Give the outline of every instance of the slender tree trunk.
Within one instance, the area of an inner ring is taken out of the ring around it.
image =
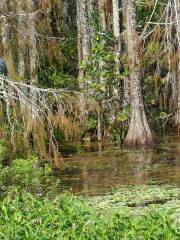
[[[125,144],[134,146],[139,145],[144,145],[151,144],[152,142],[152,134],[147,121],[145,113],[143,101],[142,97],[140,77],[139,54],[138,50],[139,46],[138,47],[139,43],[138,38],[135,28],[135,1],[133,0],[127,0],[126,2],[127,20],[127,30],[128,52],[129,58],[130,78],[131,100],[131,107],[132,109],[131,120],[129,128],[127,135],[125,139]]]
[[[91,35],[90,28],[89,15],[88,11],[90,7],[91,1],[89,3],[89,0],[77,0],[77,20],[78,38],[78,59],[79,65],[80,65],[82,61],[87,59],[89,57],[91,50]],[[79,72],[79,76],[81,79],[84,75],[84,73],[80,68]]]
[[[117,76],[119,75],[120,71],[120,57],[121,47],[120,30],[120,14],[119,7],[120,9],[119,0],[114,0],[112,1],[113,15],[113,29],[114,35],[116,39],[116,42],[114,51],[115,63],[116,61],[115,68]],[[118,88],[117,90],[115,86],[110,87],[113,89],[113,95],[118,95]]]
[[[26,37],[26,30],[27,32],[26,23],[26,14],[24,10],[23,12],[23,5],[22,1],[17,0],[18,12],[18,16],[19,14],[18,21],[18,39],[19,47],[18,66],[18,73],[21,79],[24,79],[25,77],[26,68],[25,65],[26,45],[27,38]]]
[[[177,32],[178,46],[179,60],[177,74],[177,83],[176,85],[177,89],[176,94],[177,92],[177,100],[175,116],[175,123],[178,129],[178,132],[180,132],[180,0],[174,0],[175,9],[176,17],[176,26]]]
[[[97,124],[97,140],[100,141],[102,140],[102,117],[101,108],[101,104],[99,104],[97,112],[97,121],[98,119]]]
[[[88,0],[81,0],[81,5],[80,3],[81,9],[81,26],[82,42],[82,52],[83,60],[88,59],[86,58],[90,55],[91,47],[91,41],[90,30],[88,14],[88,4],[89,4]]]
[[[130,99],[130,81],[129,76],[126,76],[124,77],[123,86],[124,93],[123,98],[123,105],[125,106],[130,105],[131,100]],[[123,10],[123,24],[124,28],[128,29],[127,28],[126,12],[126,0],[121,0],[122,4],[121,3]],[[128,50],[127,42],[125,42],[126,47]]]
[[[0,4],[1,18],[1,36],[3,47],[4,56],[6,56],[8,54],[9,44],[8,45],[9,39],[9,29],[6,15],[4,14],[6,14],[8,9],[7,8],[7,0],[1,0]]]
[[[10,31],[11,31],[9,22],[8,21],[6,14],[8,13],[8,1],[6,0],[1,0],[0,3],[1,21],[1,40],[3,48],[3,56],[7,65],[7,66],[9,70],[9,76],[10,78],[14,76],[15,72],[14,64],[13,61],[12,52],[10,44]]]
[[[100,19],[102,30],[103,32],[107,31],[105,30],[112,31],[113,20],[112,18],[113,14],[112,5],[112,0],[98,0],[98,4],[99,8]]]
[[[34,13],[35,11],[35,5],[33,0],[28,0],[28,24],[29,32],[28,30],[29,38],[29,55],[30,73],[30,82],[32,85],[36,85],[37,83],[37,50],[36,33],[36,14]]]
[[[63,24],[67,24],[68,14],[68,1],[67,0],[63,0],[62,3],[62,9],[63,17],[62,15],[63,19]]]
[[[101,25],[101,28],[103,32],[106,32],[107,28],[106,15],[105,11],[106,7],[106,0],[99,0],[98,3],[99,16],[99,20]],[[97,118],[98,122],[97,123],[97,140],[100,141],[102,140],[102,115],[101,108],[102,104],[101,103],[101,99],[99,102],[99,106],[97,110]],[[103,59],[99,59],[99,71],[103,73],[104,62]],[[103,85],[105,80],[103,74],[100,74],[98,81]],[[106,44],[105,41],[106,40],[103,40],[103,44]]]
[[[177,88],[178,83],[177,78],[177,71],[173,70],[168,74],[170,74],[172,89],[172,103],[173,109],[177,109],[177,92],[178,86]]]
[[[89,24],[90,37],[91,39],[90,38],[91,42],[91,48],[92,48],[95,38],[96,30],[94,26],[93,19],[94,21],[93,16],[93,15],[97,9],[97,4],[96,0],[88,0],[89,2],[88,6],[87,7],[88,14]]]
[[[77,0],[77,34],[78,40],[77,44],[78,50],[78,58],[79,74],[79,79],[82,79],[84,75],[84,71],[80,68],[80,64],[81,64],[83,58],[82,53],[82,41],[81,26],[81,5],[80,0]]]
[[[18,41],[19,45],[18,47],[19,51],[18,62],[18,73],[21,79],[24,79],[26,74],[25,75],[26,71],[25,60],[27,51],[26,47],[27,37],[27,15],[24,10],[24,5],[22,1],[17,0],[18,14]]]
[[[120,31],[120,14],[119,7],[120,9],[119,4],[119,0],[114,0],[112,1],[113,7],[113,23],[114,35],[117,41],[116,48],[116,52],[118,58],[119,56],[119,54],[121,50],[121,46]]]
[[[28,21],[28,34],[29,40],[28,44],[29,52],[29,83],[32,85],[37,85],[38,78],[37,73],[37,51],[36,32],[36,20],[35,5],[34,0],[27,0],[28,16],[27,23]],[[38,113],[36,112],[34,107],[32,107],[32,118],[34,121],[36,125],[34,126],[38,127],[38,123],[37,119],[38,117]],[[31,100],[34,105],[38,105],[37,99],[37,95],[35,91],[32,91],[31,94]]]
[[[102,30],[102,31],[106,31],[107,28],[106,21],[105,6],[105,1],[107,0],[100,0],[98,1],[99,9],[100,19]]]

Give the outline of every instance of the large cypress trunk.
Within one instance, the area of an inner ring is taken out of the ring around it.
[[[142,145],[147,145],[152,143],[152,134],[150,129],[146,118],[142,96],[142,92],[140,78],[139,52],[139,45],[138,36],[135,29],[135,0],[126,0],[127,28],[127,33],[128,51],[129,59],[130,79],[131,101],[131,109],[132,107],[131,119],[129,129],[127,135],[125,139],[125,144],[133,146]]]

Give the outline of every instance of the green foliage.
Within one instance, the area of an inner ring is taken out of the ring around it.
[[[91,95],[95,97],[96,100],[100,100],[108,97],[111,86],[119,86],[119,77],[116,70],[115,69],[115,64],[116,66],[114,52],[112,51],[114,42],[113,36],[108,33],[107,33],[103,35],[97,33],[95,38],[93,48],[92,46],[91,54],[88,59],[87,59],[82,62],[80,67],[86,72],[86,77],[83,79],[86,90],[91,89]]]
[[[87,126],[88,129],[92,129],[96,128],[97,124],[97,119],[91,117],[91,118],[88,119]]]
[[[48,69],[41,72],[40,71],[39,78],[39,84],[45,86],[45,87],[60,88],[66,88],[70,90],[77,90],[78,88],[78,82],[76,78],[68,74],[59,73],[56,71],[52,69]]]
[[[7,148],[2,140],[1,142],[0,140],[0,163],[3,161],[6,156],[7,152]]]
[[[130,108],[128,107],[124,107],[122,111],[119,113],[118,113],[117,117],[117,121],[122,122],[128,121],[130,117]]]
[[[42,168],[38,166],[38,160],[35,158],[34,158],[30,160],[24,159],[19,159],[13,160],[11,165],[9,169],[9,174],[11,177],[11,183],[15,186],[20,186],[24,188],[25,189],[30,189],[37,186],[39,183],[40,179],[43,175],[45,173]]]
[[[53,191],[56,187],[57,181],[53,175],[53,173],[51,167],[47,164],[43,164],[41,167],[36,157],[31,159],[19,159],[13,160],[11,165],[4,168],[1,164],[0,167],[0,187],[3,191],[5,195],[11,189],[15,187],[16,188],[23,189],[29,192],[36,193],[45,194],[49,191]]]
[[[0,163],[0,194],[5,188],[6,190],[6,180],[8,172],[8,167],[3,167]]]
[[[127,132],[130,118],[130,115],[131,111],[129,106],[123,106],[125,107],[121,110],[123,111],[117,112],[116,116],[116,120],[113,128],[112,129],[111,133],[112,133],[113,140],[117,142],[121,142],[125,137]]]
[[[172,239],[179,239],[178,227],[172,217],[174,210],[162,210],[154,209],[150,212],[145,212],[138,214],[134,214],[126,208],[122,208],[115,211],[110,210],[103,212],[91,207],[82,199],[67,194],[63,195],[52,201],[45,199],[41,199],[35,198],[31,195],[26,193],[17,193],[14,198],[12,195],[5,198],[0,207],[0,223],[1,227],[0,236],[1,240],[8,239],[22,240],[57,239],[88,240],[93,239],[101,240],[116,239],[142,239],[146,240],[151,239],[161,239],[165,240]]]

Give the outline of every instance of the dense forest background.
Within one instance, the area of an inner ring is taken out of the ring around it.
[[[43,158],[47,153],[56,158],[60,157],[57,148],[58,143],[67,140],[110,140],[122,142],[131,146],[152,144],[156,132],[169,128],[178,130],[180,126],[180,79],[179,75],[180,65],[179,61],[180,51],[179,47],[180,39],[180,0],[174,0],[79,0],[26,0],[22,1],[10,0],[0,0],[0,13],[1,41],[0,54],[7,64],[8,70],[8,79],[1,79],[1,100],[0,109],[1,113],[0,128],[2,137],[10,140],[16,150],[19,146],[32,146]]]

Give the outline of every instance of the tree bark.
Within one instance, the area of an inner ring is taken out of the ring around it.
[[[111,31],[112,31],[112,24],[113,26],[112,19],[113,12],[112,7],[112,0],[98,0],[99,11],[101,26],[103,32],[108,31],[106,30]]]
[[[84,75],[84,71],[80,68],[80,64],[81,64],[83,58],[82,53],[82,42],[81,27],[81,5],[80,0],[77,0],[77,34],[78,40],[77,44],[78,50],[78,60],[79,72],[78,76],[79,74],[79,79],[82,79]]]
[[[18,14],[18,39],[19,47],[18,45],[19,50],[18,63],[18,73],[20,78],[23,79],[25,78],[26,68],[25,63],[26,51],[27,33],[27,15],[24,10],[24,6],[22,1],[17,0]]]
[[[4,56],[6,56],[8,52],[9,46],[8,41],[9,43],[9,29],[6,15],[5,15],[7,12],[8,11],[7,6],[7,0],[1,0],[0,4],[1,18],[1,35],[3,47]]]
[[[123,85],[124,94],[123,95],[123,103],[124,107],[127,106],[129,106],[131,101],[130,98],[131,97],[130,94],[131,90],[130,92],[130,81],[129,76],[125,76],[124,78]],[[121,0],[123,12],[123,25],[126,30],[127,28],[126,13],[126,0]],[[125,45],[126,49],[128,49],[127,43],[128,44],[126,40]]]
[[[1,0],[0,3],[1,21],[1,40],[3,48],[3,56],[8,67],[9,71],[9,77],[11,78],[14,76],[15,72],[14,64],[13,61],[12,52],[10,44],[10,30],[11,32],[9,21],[8,23],[8,19],[6,15],[8,11],[8,1],[6,0]]]
[[[87,0],[81,0],[81,5],[80,3],[81,9],[80,7],[81,15],[81,28],[82,44],[82,52],[83,60],[87,58],[90,54],[91,48],[91,38],[89,28],[90,30],[89,22],[88,11],[88,7],[89,1]]]
[[[126,3],[127,25],[127,34],[128,50],[129,60],[130,78],[131,100],[131,107],[132,109],[130,125],[128,131],[127,135],[125,139],[125,144],[133,146],[142,145],[147,145],[152,143],[152,134],[147,121],[145,113],[143,100],[142,97],[140,77],[139,54],[138,46],[139,44],[138,37],[135,28],[135,1],[133,0],[127,0]]]
[[[91,39],[90,22],[89,15],[88,11],[90,7],[90,5],[92,1],[88,0],[77,0],[77,20],[78,38],[78,57],[79,67],[83,60],[85,60],[89,57],[91,50]],[[80,68],[79,73],[79,78],[82,79],[84,75],[84,73]]]
[[[175,123],[177,127],[179,133],[180,131],[180,0],[174,0],[175,9],[176,17],[176,30],[177,32],[178,46],[179,60],[177,74],[177,84],[176,82],[177,89],[176,93],[177,95],[177,100],[175,116]]]
[[[120,30],[120,14],[119,7],[120,9],[119,0],[114,0],[112,1],[113,17],[113,29],[114,35],[116,39],[116,42],[114,51],[115,65],[115,69],[117,77],[115,78],[117,78],[120,73],[120,59],[121,47]],[[115,86],[112,86],[113,91],[113,95],[118,95],[118,88],[117,90]]]
[[[103,32],[106,32],[107,30],[106,14],[105,12],[106,0],[100,0],[98,1],[99,19],[101,28]],[[102,120],[101,103],[101,99],[99,102],[99,106],[97,110],[97,121],[98,119],[97,126],[97,140],[100,141],[102,140]],[[103,73],[104,62],[102,58],[100,58],[99,61],[99,69],[101,73]],[[105,80],[103,75],[104,74],[100,74],[99,79],[97,81],[102,84],[103,84]],[[105,45],[105,40],[103,40],[103,44]]]
[[[37,83],[37,51],[36,34],[36,14],[34,13],[35,11],[35,5],[33,0],[29,0],[27,1],[28,5],[28,24],[29,32],[28,30],[29,38],[29,55],[30,73],[30,82],[32,85],[36,85]]]
[[[120,54],[121,48],[120,32],[120,14],[119,7],[120,9],[119,4],[119,0],[114,0],[112,1],[113,9],[113,25],[114,35],[117,41],[116,48],[117,55],[119,52]]]
[[[99,9],[100,19],[102,30],[102,31],[106,31],[106,27],[107,29],[106,25],[106,21],[105,6],[105,0],[100,0],[98,1]]]

